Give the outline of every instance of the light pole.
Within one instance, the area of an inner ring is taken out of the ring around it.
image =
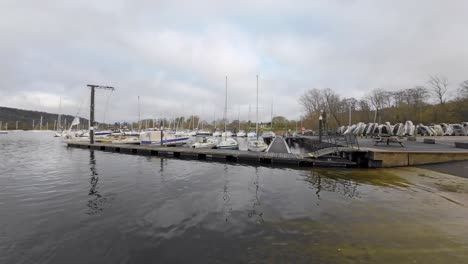
[[[322,139],[322,131],[323,121],[322,112],[319,117],[319,140],[321,143]]]

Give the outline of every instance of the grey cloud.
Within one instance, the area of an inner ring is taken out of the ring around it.
[[[65,112],[75,113],[87,95],[86,83],[99,83],[117,86],[117,90],[111,97],[109,118],[116,120],[136,119],[136,97],[140,96],[144,116],[202,113],[210,119],[215,108],[221,116],[224,96],[224,76],[229,75],[229,109],[232,117],[237,117],[237,108],[241,107],[242,115],[246,117],[248,106],[255,103],[255,75],[260,73],[260,89],[263,117],[268,119],[271,100],[275,101],[275,114],[296,118],[301,115],[297,99],[304,90],[313,87],[332,87],[344,96],[361,96],[373,88],[397,88],[423,84],[431,72],[445,74],[454,85],[467,78],[468,54],[464,46],[468,39],[464,32],[468,25],[464,13],[468,8],[467,1],[301,1],[293,3],[266,1],[239,1],[233,2],[203,1],[1,1],[0,6],[0,35],[0,55],[3,61],[0,65],[0,105],[50,111],[56,111],[59,97],[63,98]],[[102,113],[107,94],[100,94],[98,98]]]

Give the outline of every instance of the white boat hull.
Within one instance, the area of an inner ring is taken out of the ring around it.
[[[257,140],[253,140],[248,142],[248,150],[250,151],[257,152],[261,152],[265,151],[268,147],[268,145],[262,140],[264,139],[259,139]]]

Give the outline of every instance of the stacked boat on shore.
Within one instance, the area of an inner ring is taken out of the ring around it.
[[[468,122],[463,122],[460,124],[448,124],[446,123],[426,125],[422,124],[414,125],[412,121],[407,121],[404,123],[397,123],[392,125],[389,121],[382,124],[376,123],[368,123],[366,124],[362,122],[348,126],[342,126],[338,128],[336,132],[339,134],[352,134],[362,136],[385,135],[402,136],[414,136],[418,135],[425,136],[468,136]]]

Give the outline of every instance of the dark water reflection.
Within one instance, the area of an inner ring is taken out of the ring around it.
[[[467,191],[459,186],[467,185],[466,179],[450,178],[442,180],[426,171],[398,170],[351,170],[313,169],[301,170],[158,158],[67,148],[49,134],[19,133],[0,138],[0,145],[3,155],[0,164],[0,263],[247,263],[251,262],[282,263],[334,263],[339,262],[390,263],[401,262],[464,263],[468,256]]]

